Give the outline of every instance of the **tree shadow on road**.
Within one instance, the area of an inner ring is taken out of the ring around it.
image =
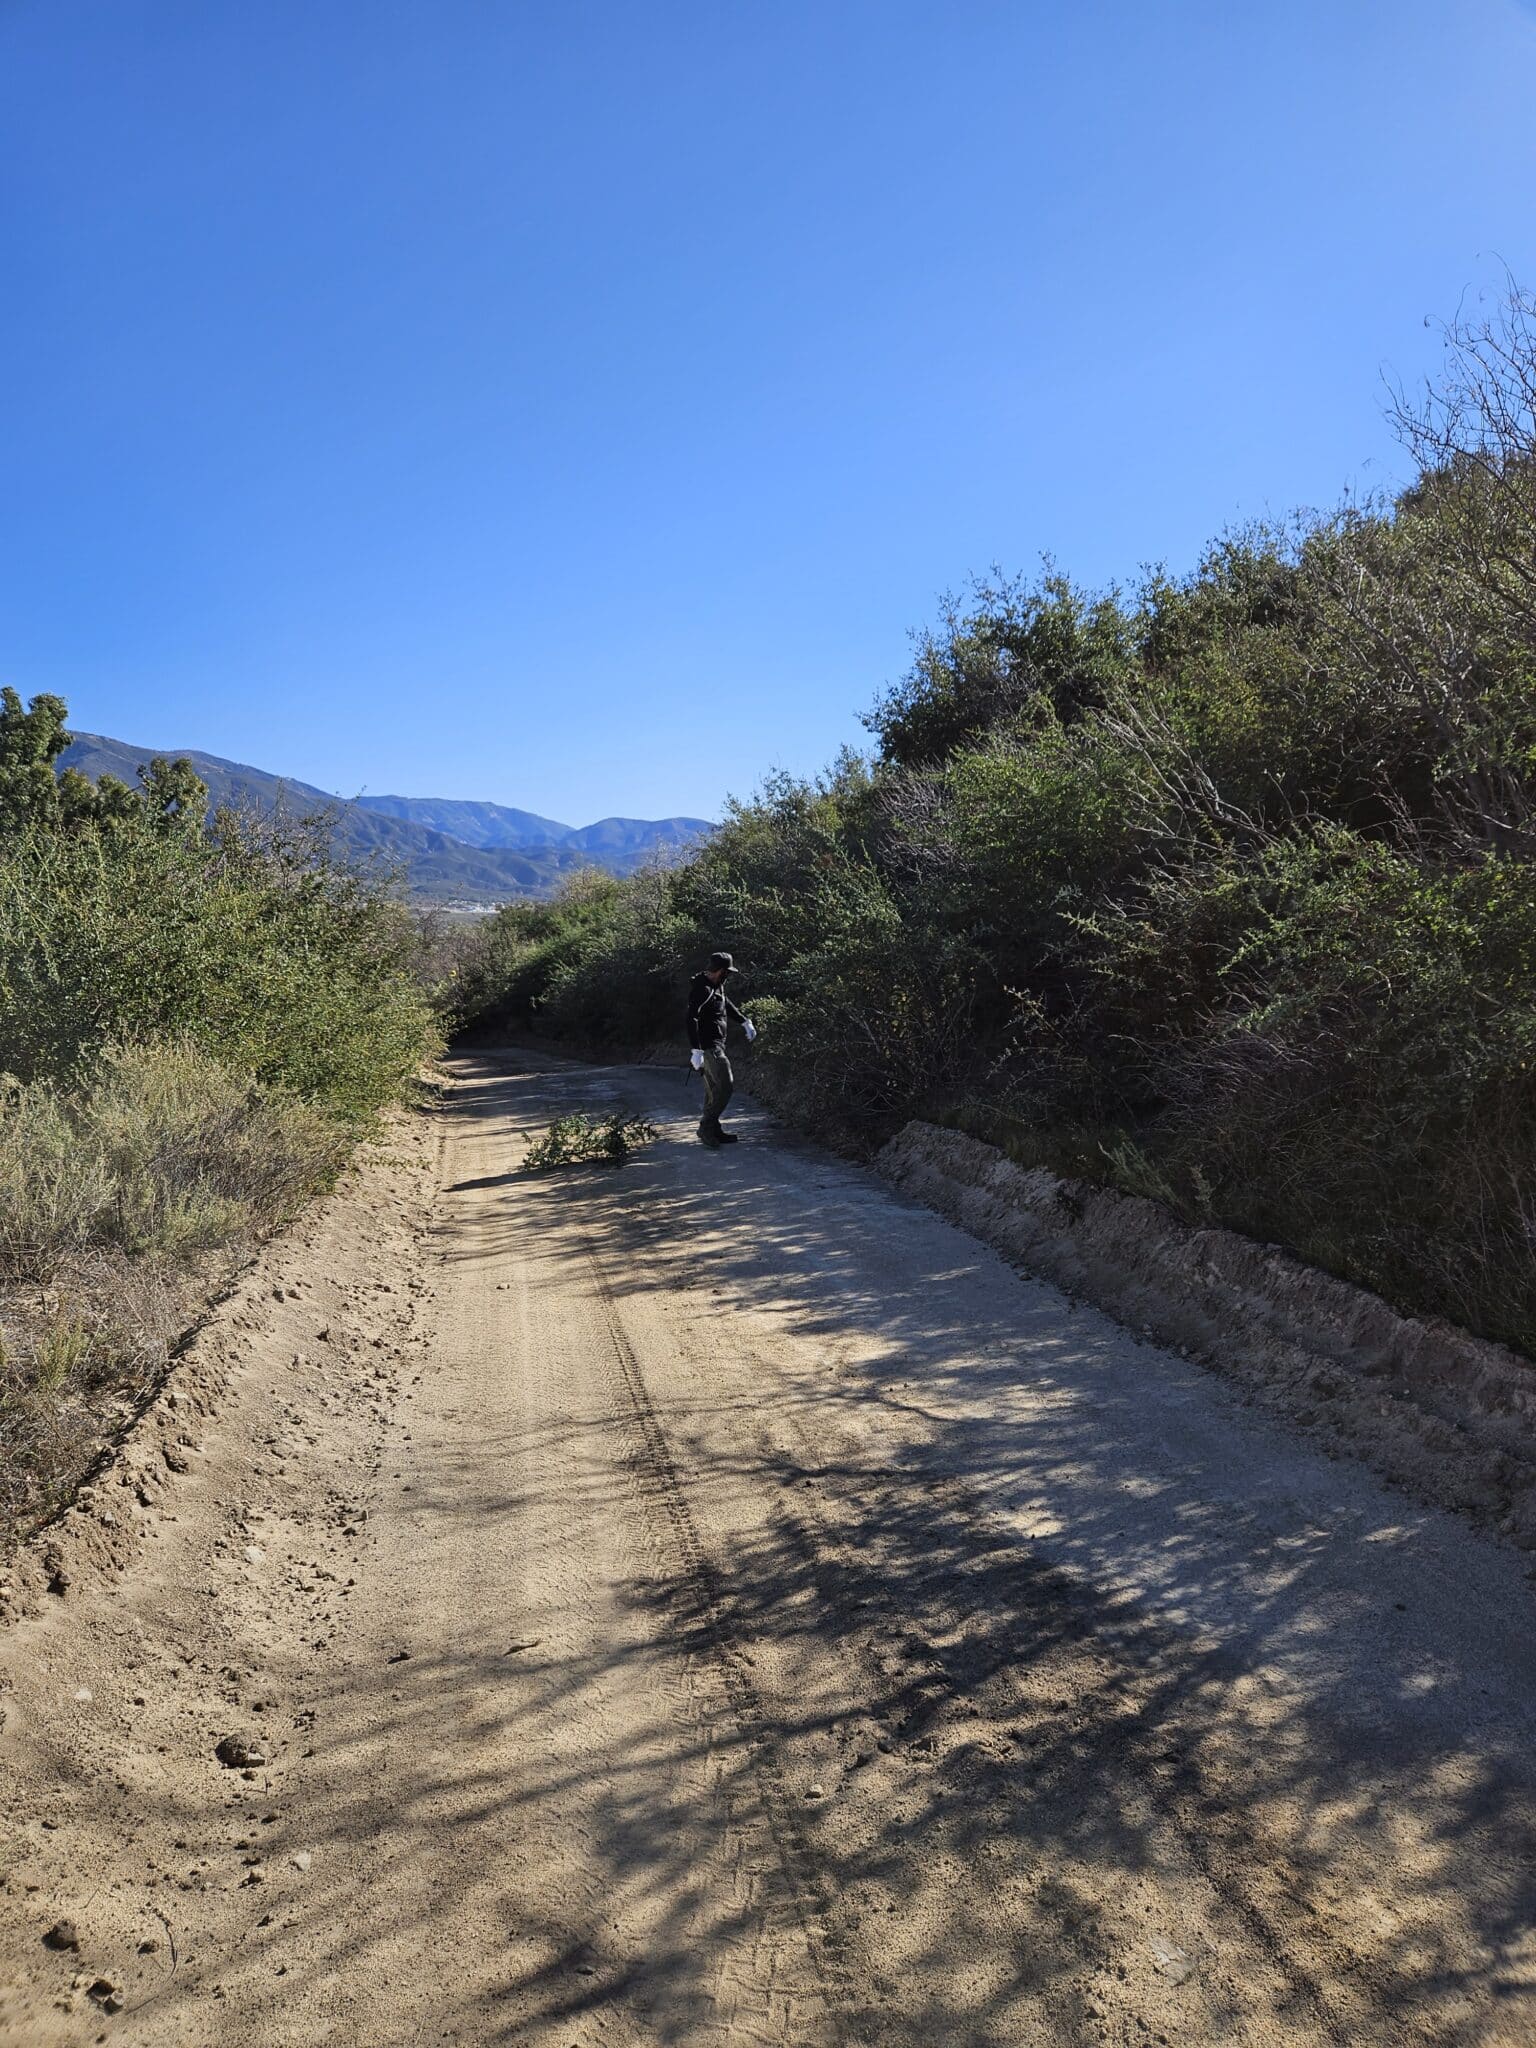
[[[391,1969],[406,1948],[427,1960],[471,1900],[497,1923],[507,1956],[474,2040],[562,2039],[556,2024],[621,2015],[631,2039],[692,2043],[719,2032],[721,1988],[701,1981],[701,1952],[738,1959],[728,1990],[767,2038],[796,2038],[793,2013],[825,2006],[837,2041],[998,2048],[1024,2040],[1482,2044],[1517,2040],[1535,1994],[1536,1814],[1520,1656],[1536,1639],[1515,1567],[1489,1547],[1443,1553],[1477,1560],[1459,1633],[1425,1634],[1415,1607],[1441,1616],[1439,1522],[1351,1472],[1320,1486],[1316,1454],[1280,1440],[1256,1485],[1236,1486],[1225,1460],[1267,1426],[1198,1374],[1006,1268],[990,1253],[857,1171],[806,1147],[748,1146],[710,1154],[675,1136],[613,1175],[530,1185],[511,1168],[452,1192],[507,1188],[507,1205],[440,1239],[447,1263],[522,1261],[538,1284],[581,1287],[593,1256],[642,1375],[648,1297],[693,1290],[699,1371],[625,1398],[513,1446],[489,1442],[412,1507],[426,1525],[535,1517],[555,1441],[593,1519],[633,1514],[637,1486],[681,1493],[686,1525],[622,1591],[636,1619],[621,1641],[570,1651],[557,1623],[488,1585],[478,1638],[380,1675],[376,1709],[352,1736],[316,1726],[317,1776],[346,1787],[317,1850],[368,1850],[371,1900],[344,1915],[316,1886],[290,1908],[323,1957],[310,1974]],[[546,1731],[639,1665],[658,1715],[602,1763],[601,1799],[582,1798],[584,1890],[545,1894],[539,1833],[590,1786],[591,1763],[533,1743],[515,1783],[483,1771],[483,1740],[508,1715]],[[445,1113],[530,1126],[593,1097],[657,1114],[659,1081],[641,1071],[497,1067],[481,1057]],[[772,1844],[772,1856],[733,1889],[688,1846],[736,1826]],[[811,1964],[807,1983],[755,1978],[765,1925],[796,1930]],[[614,1919],[647,1925],[643,1952],[627,1944]]]

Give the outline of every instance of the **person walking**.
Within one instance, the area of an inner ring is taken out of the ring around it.
[[[757,1037],[754,1025],[729,998],[725,986],[726,978],[736,970],[730,952],[712,952],[707,968],[693,979],[689,992],[687,1010],[692,1069],[703,1074],[705,1093],[704,1113],[698,1126],[699,1141],[711,1147],[738,1142],[736,1133],[721,1128],[720,1118],[734,1091],[734,1077],[726,1051],[729,1022],[733,1016],[741,1025],[749,1043]]]

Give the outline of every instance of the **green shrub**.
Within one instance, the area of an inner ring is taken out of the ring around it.
[[[868,1145],[914,1112],[949,1118],[1029,1159],[1099,1176],[1296,1249],[1393,1297],[1536,1349],[1536,498],[1536,302],[1519,297],[1486,327],[1451,329],[1443,387],[1397,413],[1421,473],[1399,499],[1223,536],[1183,579],[1154,571],[1134,594],[1084,592],[1051,570],[1033,586],[996,577],[946,606],[907,674],[872,711],[877,759],[844,757],[819,779],[771,778],[684,867],[638,884],[604,883],[565,903],[507,913],[488,939],[475,1003],[577,1044],[637,1047],[678,1029],[686,977],[713,946],[728,946],[747,971],[736,991],[763,1030],[748,1060],[754,1086],[821,1135]]]
[[[598,1163],[622,1166],[634,1150],[655,1139],[658,1134],[655,1126],[640,1116],[614,1112],[602,1118],[579,1112],[556,1117],[547,1131],[526,1150],[523,1164],[528,1171],[541,1172],[575,1164]]]
[[[115,1049],[102,1057],[89,1076],[75,1111],[83,1142],[103,1161],[114,1180],[114,1200],[103,1233],[129,1251],[181,1256],[286,1218],[334,1174],[345,1151],[344,1137],[334,1120],[292,1095],[276,1093],[212,1060],[188,1042],[177,1045]]]
[[[913,671],[883,698],[866,722],[878,736],[883,758],[906,768],[939,764],[1008,720],[1042,710],[1068,725],[1096,708],[1134,670],[1134,622],[1113,592],[1093,598],[1049,566],[1037,587],[999,577],[973,582],[966,599],[945,599],[940,629],[921,635]]]
[[[107,1048],[79,1062],[68,1083],[7,1078],[0,1090],[0,1525],[0,1554],[14,1535],[64,1500],[100,1449],[103,1438],[157,1382],[176,1336],[252,1239],[284,1221],[333,1174],[346,1148],[347,1130],[331,1114],[230,1071],[191,1042]]]
[[[434,1040],[431,1004],[415,973],[415,935],[409,914],[377,880],[330,864],[316,836],[292,825],[225,815],[213,833],[168,832],[134,815],[108,830],[26,830],[0,842],[0,1066],[25,1078],[66,1075],[103,1044],[173,1039],[193,1041],[234,1069],[318,1103],[346,1122],[363,1122],[397,1094]]]
[[[140,771],[138,787],[54,771],[67,737],[61,700],[0,691],[0,1283],[12,1283],[0,1296],[0,1542],[65,1498],[117,1420],[156,1383],[173,1339],[245,1242],[287,1218],[336,1171],[348,1144],[407,1083],[436,1038],[417,925],[384,875],[356,873],[334,862],[325,824],[207,812],[205,788],[187,763],[156,760]]]

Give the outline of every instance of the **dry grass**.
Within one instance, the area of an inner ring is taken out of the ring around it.
[[[23,1534],[65,1504],[94,1460],[158,1384],[175,1342],[249,1249],[237,1242],[194,1266],[173,1270],[158,1261],[131,1258],[115,1247],[92,1247],[78,1255],[52,1285],[13,1283],[0,1289],[0,1556]]]
[[[266,1092],[187,1045],[122,1048],[102,1056],[73,1087],[9,1083],[0,1113],[0,1553],[67,1499],[94,1459],[158,1382],[175,1341],[260,1236],[285,1220],[335,1172],[346,1148],[337,1124],[306,1105]]]

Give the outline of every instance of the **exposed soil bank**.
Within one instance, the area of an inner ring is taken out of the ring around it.
[[[876,1162],[887,1178],[1007,1256],[1148,1336],[1215,1368],[1330,1448],[1358,1457],[1421,1501],[1470,1514],[1525,1548],[1536,1548],[1536,1368],[1510,1350],[1444,1323],[1404,1316],[1373,1294],[1224,1228],[1188,1226],[1156,1202],[1014,1163],[1000,1150],[952,1130],[914,1120],[886,1145]]]

